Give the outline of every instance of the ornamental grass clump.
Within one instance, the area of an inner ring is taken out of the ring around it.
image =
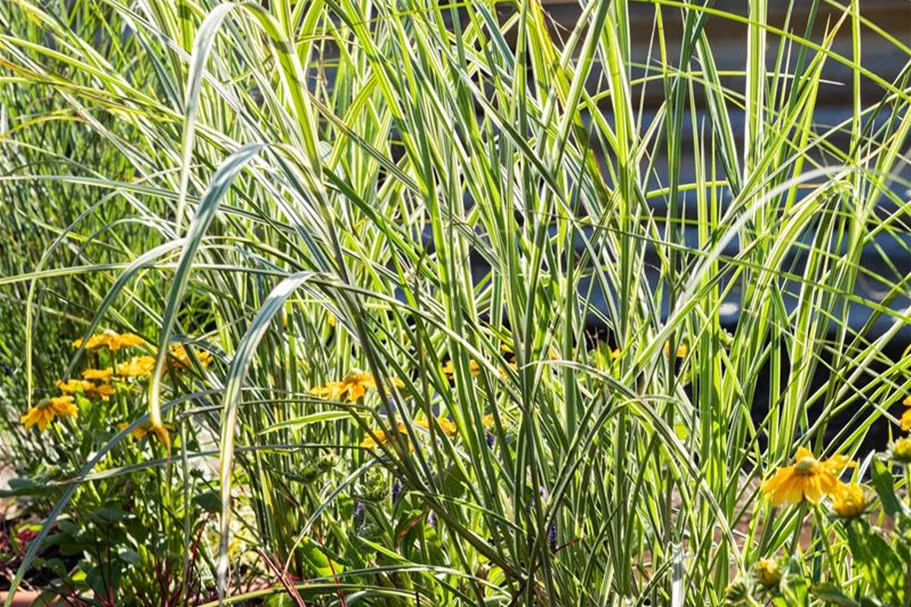
[[[558,7],[532,0],[431,3],[408,0],[223,2],[219,0],[7,0],[0,5],[0,189],[8,212],[0,227],[0,456],[17,469],[6,495],[36,536],[7,562],[11,588],[39,587],[59,604],[146,607],[150,605],[623,606],[907,604],[909,422],[907,327],[908,140],[911,129],[910,50],[895,1],[719,2],[594,0]],[[892,448],[871,454],[870,440],[892,432]]]

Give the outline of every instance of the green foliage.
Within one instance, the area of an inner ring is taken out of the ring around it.
[[[907,604],[906,481],[883,458],[866,467],[881,514],[896,526],[832,519],[826,506],[772,509],[758,484],[805,446],[821,457],[856,456],[872,424],[889,420],[909,388],[910,355],[892,348],[906,323],[908,279],[881,248],[884,239],[908,250],[907,157],[911,71],[885,76],[862,61],[867,43],[884,46],[907,62],[911,48],[866,18],[858,2],[792,2],[776,22],[764,0],[746,2],[743,15],[708,2],[600,0],[582,4],[578,25],[557,30],[536,2],[447,4],[380,0],[224,2],[215,1],[11,0],[0,5],[0,189],[11,218],[0,225],[0,337],[3,449],[21,477],[5,495],[20,502],[38,536],[12,551],[13,587],[29,580],[78,604],[459,605],[706,605],[767,600],[776,605]],[[144,336],[138,353],[155,358],[148,379],[121,381],[109,400],[78,394],[78,414],[26,432],[17,420],[89,365],[117,367],[119,354],[72,349],[69,342],[107,329]],[[819,124],[832,65],[847,73],[849,112],[832,125]],[[730,72],[709,32],[726,24],[741,33],[745,64]],[[758,583],[752,570],[762,558],[777,558],[783,572],[775,590]],[[736,329],[725,324],[731,304],[740,312]]]

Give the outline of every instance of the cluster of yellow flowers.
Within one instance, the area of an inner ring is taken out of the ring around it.
[[[783,504],[799,504],[805,502],[818,505],[825,496],[831,496],[833,509],[838,516],[844,518],[856,518],[862,514],[866,506],[866,499],[863,489],[855,483],[847,484],[838,479],[838,474],[847,467],[853,467],[857,465],[841,454],[823,461],[816,459],[808,449],[801,447],[797,451],[793,465],[779,469],[774,475],[763,483],[762,490],[775,506]]]
[[[57,380],[55,382],[56,387],[64,394],[75,394],[82,393],[90,397],[96,396],[101,398],[106,401],[116,392],[112,385],[105,383],[96,384],[91,381],[72,379],[67,381]]]
[[[378,429],[372,430],[373,436],[369,434],[365,434],[363,441],[358,445],[362,448],[374,448],[379,444],[386,443],[389,439],[385,431]],[[436,418],[436,422],[442,431],[451,438],[455,438],[459,433],[458,428],[454,422],[445,416],[440,416]],[[423,418],[415,421],[415,426],[423,429],[429,431],[431,425],[429,419]],[[401,422],[396,425],[400,433],[404,433],[406,429],[404,423]],[[373,439],[375,435],[377,440]]]
[[[365,396],[367,392],[376,389],[376,382],[374,377],[369,373],[354,369],[345,375],[341,380],[330,382],[322,386],[315,387],[310,390],[310,394],[332,400],[354,402]],[[389,437],[385,431],[380,429],[374,429],[371,436],[368,432],[360,444],[360,448],[374,448],[380,444],[388,443]],[[444,416],[438,416],[436,420],[437,426],[450,438],[458,437],[459,432],[457,425],[451,420]],[[430,431],[430,419],[422,418],[415,422],[415,426]],[[483,416],[482,422],[486,428],[492,427],[494,420],[494,415],[489,413]],[[453,373],[451,360],[443,370],[448,376]],[[481,371],[476,362],[471,361],[472,365],[471,369],[473,373]],[[398,387],[403,387],[405,383],[394,377],[392,382]],[[400,422],[398,428],[400,432],[405,432],[405,426]]]
[[[30,409],[20,420],[28,430],[36,424],[42,432],[56,417],[75,417],[78,412],[74,396],[97,397],[105,401],[118,392],[112,382],[115,378],[123,382],[132,379],[149,377],[154,370],[155,357],[147,355],[138,355],[106,368],[88,368],[81,372],[82,379],[56,380],[55,385],[61,391],[61,396],[46,399]],[[84,346],[87,351],[97,352],[103,350],[114,352],[127,348],[146,345],[145,340],[135,334],[108,331],[91,336],[85,343],[81,338],[72,342],[74,349]],[[178,371],[190,367],[189,355],[183,345],[171,349],[168,361],[169,368]],[[209,352],[197,350],[196,355],[202,365],[208,367],[212,361],[212,356]]]
[[[824,461],[817,460],[807,448],[798,448],[794,464],[777,470],[775,474],[763,483],[762,490],[775,506],[783,504],[798,504],[805,501],[816,505],[826,496],[832,497],[832,509],[838,517],[848,519],[859,517],[865,511],[867,500],[863,488],[856,483],[847,484],[839,480],[838,475],[844,468],[857,466],[844,456],[838,455]],[[911,463],[911,438],[905,437],[895,442],[891,448],[892,457],[900,462]],[[906,431],[911,430],[911,395],[904,399],[903,404],[907,407],[900,420],[902,430]]]
[[[57,417],[75,417],[78,413],[78,408],[75,403],[75,396],[98,397],[106,401],[117,391],[109,382],[113,373],[111,369],[86,369],[82,374],[83,379],[56,380],[55,384],[62,395],[45,399],[40,402],[19,419],[27,430],[37,425],[41,432]],[[120,334],[110,331],[92,336],[84,344],[86,350],[93,351],[107,349],[114,351],[124,348],[142,345],[146,342],[140,337],[131,333]],[[83,339],[72,341],[75,348],[83,347]]]
[[[380,429],[375,429],[371,432],[375,435],[365,434],[363,441],[358,445],[362,448],[370,449],[375,448],[379,444],[386,443],[389,439],[386,432]],[[457,425],[451,420],[444,416],[437,416],[436,422],[440,429],[449,437],[454,439],[459,436],[459,430]],[[482,423],[486,429],[490,429],[494,423],[494,417],[492,413],[488,413],[482,417]],[[422,418],[415,421],[415,426],[430,431],[430,421],[426,418]],[[397,426],[400,433],[404,433],[406,428],[404,424],[400,422]],[[379,439],[374,441],[374,436]]]

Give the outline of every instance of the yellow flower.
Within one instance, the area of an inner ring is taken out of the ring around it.
[[[782,468],[762,484],[762,492],[777,506],[783,504],[798,504],[805,500],[815,504],[819,503],[824,495],[834,495],[840,484],[836,474],[846,467],[857,465],[844,456],[838,455],[824,461],[817,460],[808,449],[802,447],[797,450],[794,465]]]
[[[27,430],[33,426],[38,424],[39,430],[43,431],[49,423],[53,421],[55,414],[53,410],[49,407],[39,405],[32,408],[24,415],[20,418],[20,422],[24,424]]]
[[[108,398],[116,393],[115,388],[109,384],[101,384],[99,385],[95,385],[90,389],[86,392],[90,395],[100,397],[107,402]]]
[[[176,370],[185,369],[189,369],[191,366],[189,355],[182,344],[170,350],[170,356],[167,362],[171,368]],[[212,362],[213,356],[207,351],[196,348],[195,353],[201,365],[206,369]]]
[[[115,351],[121,348],[137,346],[143,345],[146,342],[140,337],[131,333],[127,333],[123,334],[114,334],[110,336],[108,346],[110,350]]]
[[[332,400],[340,400],[344,398],[351,402],[356,401],[365,395],[368,390],[376,389],[376,382],[371,374],[356,370],[350,372],[340,381],[329,382],[325,386],[315,387],[310,390],[310,394],[323,397]],[[392,380],[398,385],[404,385],[398,380]]]
[[[685,358],[688,353],[688,347],[684,342],[678,345],[676,352],[676,358]],[[664,353],[666,356],[670,354],[670,346],[669,342],[666,342],[664,348]]]
[[[373,432],[379,442],[375,441],[373,437],[368,434],[367,433],[359,446],[362,448],[368,448],[368,449],[376,447],[378,444],[385,443],[387,439],[385,433],[381,430],[374,430]]]
[[[116,392],[112,385],[106,384],[97,385],[90,381],[72,379],[65,382],[61,380],[57,380],[55,384],[63,394],[73,394],[82,393],[88,396],[98,396],[106,400]]]
[[[117,374],[122,377],[145,377],[150,375],[154,369],[155,361],[155,357],[145,355],[131,358],[129,361],[117,365]]]
[[[60,391],[65,394],[74,394],[80,392],[87,393],[96,387],[92,382],[75,379],[71,379],[65,382],[61,380],[56,380],[55,384]]]
[[[905,431],[911,430],[911,408],[905,410],[901,417],[900,421],[902,430]]]
[[[114,351],[127,347],[143,345],[145,342],[142,338],[134,334],[130,333],[119,334],[112,331],[107,331],[102,334],[96,334],[89,338],[85,345],[86,350],[94,351],[103,348],[107,348]],[[81,346],[83,342],[81,338],[73,341],[73,347],[77,348]]]
[[[85,345],[85,350],[94,351],[106,347],[109,339],[103,334],[98,334],[89,338]],[[83,343],[83,339],[80,338],[73,341],[72,344],[74,348],[79,348]]]
[[[495,424],[495,419],[493,413],[487,413],[482,418],[482,424],[485,428],[490,429]]]
[[[622,351],[618,348],[610,351],[610,359],[613,360],[617,360],[621,357],[622,353]],[[666,348],[667,350],[667,345]]]
[[[901,427],[903,431],[911,430],[911,394],[903,400],[903,405],[910,408],[905,410],[900,420]]]
[[[374,429],[373,433],[376,437],[377,441],[369,434],[365,434],[364,438],[359,446],[366,449],[371,449],[381,444],[388,442],[389,438],[384,430]],[[404,433],[406,430],[404,423],[399,422],[397,426],[400,433]]]
[[[20,418],[20,422],[28,429],[36,424],[42,432],[48,424],[54,420],[55,416],[66,417],[77,415],[78,409],[74,403],[74,397],[67,395],[42,400],[37,406],[31,408],[27,413]]]
[[[777,560],[773,559],[760,559],[755,566],[755,575],[756,579],[761,585],[767,589],[775,588],[779,583],[782,577],[781,568]]]
[[[443,366],[442,371],[446,376],[451,377],[455,374],[454,366],[452,360],[450,360]],[[477,377],[480,373],[481,369],[479,364],[474,360],[469,360],[469,369],[472,376]]]
[[[84,380],[94,380],[107,382],[111,379],[114,369],[108,368],[106,369],[87,369],[82,372],[82,376]]]
[[[458,428],[454,422],[443,416],[436,417],[437,422],[444,433],[451,437],[454,437],[458,435]],[[430,424],[428,419],[422,419],[415,422],[415,425],[426,430],[430,430]]]
[[[145,437],[148,433],[151,425],[147,422],[136,427],[131,433],[132,437],[136,440],[139,440]],[[118,429],[121,431],[125,430],[130,424],[129,422],[123,422],[118,424]]]
[[[133,429],[131,433],[134,440],[139,440],[149,435],[157,436],[157,433],[153,432],[152,423],[147,421]],[[121,432],[130,425],[130,422],[122,422],[118,424],[118,428]],[[165,423],[164,428],[168,430],[173,430],[172,426]]]
[[[841,483],[834,495],[833,504],[833,509],[838,517],[845,519],[853,519],[862,515],[866,505],[866,500],[863,489],[857,484],[853,483],[849,485]]]

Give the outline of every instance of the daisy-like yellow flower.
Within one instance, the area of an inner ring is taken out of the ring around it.
[[[139,440],[149,435],[156,436],[156,434],[153,430],[151,422],[145,422],[132,430],[131,435],[134,440]],[[118,428],[121,432],[130,425],[130,422],[122,422],[118,424]],[[165,423],[164,428],[168,430],[173,430],[172,426]]]
[[[376,390],[376,382],[372,374],[353,369],[340,381],[330,382],[323,386],[315,387],[310,390],[310,394],[333,400],[340,400],[344,399],[350,402],[356,401],[362,397],[370,390]],[[392,378],[393,385],[403,388],[404,384],[400,379]]]
[[[63,417],[77,416],[78,409],[74,403],[74,397],[67,395],[42,400],[37,406],[33,407],[24,415],[20,419],[27,429],[37,425],[42,432],[53,420],[56,416]]]
[[[118,376],[126,378],[137,377],[145,377],[151,375],[155,364],[155,357],[145,355],[134,357],[123,363],[117,364],[117,372]]]
[[[846,519],[853,519],[862,515],[866,505],[866,498],[863,490],[858,484],[854,483],[849,485],[841,483],[835,493],[832,506],[834,511],[839,518]]]
[[[75,394],[79,392],[87,393],[96,387],[92,382],[75,379],[71,379],[67,381],[57,380],[55,382],[56,387],[64,394]]]
[[[495,419],[493,413],[487,413],[482,418],[482,424],[487,430],[493,427],[495,423]]]
[[[82,373],[83,380],[91,380],[107,382],[111,379],[113,372],[113,368],[109,368],[105,369],[85,369]]]
[[[103,334],[97,334],[90,337],[85,343],[85,349],[91,351],[98,350],[107,346],[109,338]],[[83,339],[80,338],[73,341],[72,344],[74,348],[78,348],[83,345]]]
[[[328,382],[325,386],[315,387],[310,390],[310,394],[323,397],[332,400],[340,400],[344,399],[353,402],[363,397],[368,391],[376,388],[376,384],[374,378],[369,373],[355,372],[350,372],[340,381]]]
[[[119,334],[112,331],[107,331],[103,333],[94,335],[85,342],[85,349],[92,351],[107,348],[113,351],[123,348],[137,346],[145,344],[145,341],[140,337],[134,334],[130,333]],[[73,340],[73,347],[78,348],[84,343],[82,339]]]
[[[794,464],[780,469],[770,478],[762,484],[762,491],[776,507],[782,504],[798,504],[805,500],[815,504],[819,503],[824,495],[835,495],[841,484],[836,475],[845,467],[857,465],[844,456],[838,455],[824,461],[818,461],[808,449],[802,447],[797,450]]]
[[[185,346],[181,345],[170,350],[170,355],[168,361],[169,366],[173,369],[178,370],[185,369],[189,369],[191,366],[189,355],[186,350]],[[206,368],[212,363],[213,358],[212,354],[207,351],[197,348],[195,351],[196,356],[203,367]]]
[[[364,448],[371,449],[375,447],[379,444],[385,443],[387,439],[384,431],[380,430],[374,430],[373,432],[377,440],[373,440],[375,439],[367,433],[358,447]]]
[[[67,394],[73,394],[82,393],[87,396],[96,396],[106,400],[116,392],[113,386],[106,384],[101,384],[97,385],[91,381],[72,379],[65,382],[61,380],[57,380],[55,384],[62,393]]]
[[[134,428],[131,434],[134,440],[139,440],[145,437],[149,432],[151,427],[150,423],[146,422],[147,423],[141,425]],[[129,422],[122,422],[118,424],[118,429],[121,431],[125,430],[130,424]]]
[[[458,429],[455,423],[449,419],[443,416],[436,417],[438,424],[445,434],[451,437],[454,437],[458,435]],[[426,430],[430,431],[430,425],[429,420],[425,418],[415,422],[415,425]]]
[[[114,334],[110,336],[108,343],[108,348],[113,351],[118,350],[122,348],[138,346],[145,344],[145,341],[140,337],[131,333],[126,333],[124,334]]]
[[[365,434],[364,438],[358,447],[369,449],[374,448],[380,444],[385,444],[389,439],[385,431],[378,429],[374,429],[372,433],[376,436],[376,440],[369,434]],[[406,430],[404,423],[399,422],[397,426],[400,433],[404,433]]]
[[[451,359],[442,367],[442,372],[448,377],[452,377],[455,373],[454,365]],[[476,377],[480,374],[481,368],[479,364],[474,360],[469,360],[469,369],[472,376]]]

